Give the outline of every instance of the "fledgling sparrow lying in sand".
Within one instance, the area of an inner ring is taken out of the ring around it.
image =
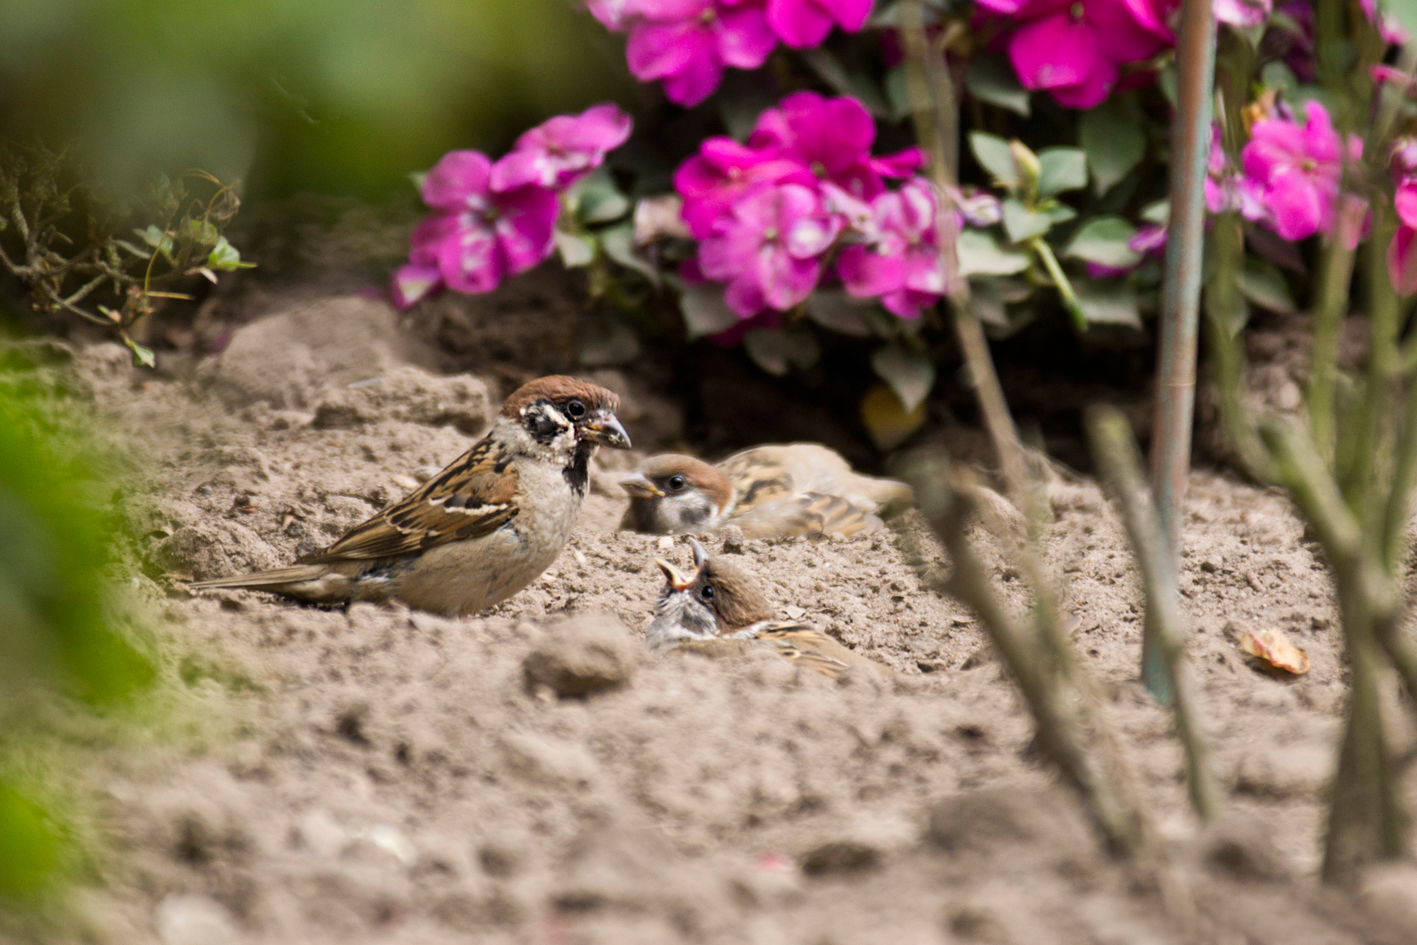
[[[192,583],[192,589],[244,587],[271,591],[318,603],[397,600],[416,608],[449,615],[471,614],[496,605],[528,585],[555,560],[570,536],[585,495],[591,459],[600,444],[624,450],[631,442],[616,416],[618,397],[609,390],[571,377],[549,376],[530,382],[511,394],[486,437],[414,492],[355,528],[327,548],[301,557],[293,567]]]
[[[757,446],[737,453],[715,465],[687,456],[670,453],[649,458],[637,470],[619,482],[630,497],[630,504],[620,527],[655,534],[708,533],[728,524],[738,525],[747,538],[838,535],[849,538],[871,533],[882,525],[877,513],[887,506],[900,506],[914,501],[911,488],[902,482],[856,474],[845,459],[833,450],[814,443]]]
[[[667,581],[646,636],[647,646],[654,653],[682,650],[721,656],[751,645],[768,645],[800,665],[836,678],[855,665],[869,665],[886,672],[885,667],[855,653],[809,624],[773,619],[773,610],[755,581],[748,573],[721,558],[711,558],[699,541],[691,539],[696,570],[692,575],[684,575],[666,561],[656,560]]]

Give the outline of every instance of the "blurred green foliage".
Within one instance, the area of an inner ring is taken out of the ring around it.
[[[100,514],[85,498],[94,494],[94,474],[68,433],[59,433],[43,397],[17,396],[15,389],[0,390],[0,726],[0,902],[30,901],[54,885],[64,871],[73,841],[54,816],[54,802],[36,785],[33,759],[24,761],[27,729],[36,724],[41,705],[56,694],[89,711],[111,709],[151,683],[157,672],[152,662],[112,628],[105,599],[105,569],[114,537]]]
[[[614,41],[570,0],[235,0],[207,4],[172,0],[5,0],[0,18],[0,136],[24,138],[38,132],[51,147],[75,146],[78,159],[104,181],[130,188],[149,179],[153,168],[201,167],[222,179],[246,178],[246,196],[281,196],[303,191],[381,196],[405,186],[408,171],[430,167],[443,152],[457,148],[502,149],[522,129],[556,112],[633,94]]]

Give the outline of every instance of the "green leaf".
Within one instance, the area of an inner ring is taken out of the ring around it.
[[[777,376],[785,375],[792,366],[802,369],[813,367],[820,356],[820,350],[810,332],[798,330],[761,329],[748,332],[744,339],[744,346],[752,360],[767,373]]]
[[[884,83],[885,93],[893,113],[892,117],[898,121],[903,120],[911,114],[911,108],[905,67],[901,65],[888,71],[885,76]]]
[[[1073,280],[1073,286],[1080,309],[1089,324],[1107,324],[1122,325],[1139,329],[1142,325],[1138,309],[1136,294],[1130,284],[1124,281]]]
[[[1029,92],[1020,83],[1011,65],[1004,55],[985,53],[974,57],[967,72],[965,82],[967,90],[978,99],[1014,112],[1026,118],[1030,116]]]
[[[1040,196],[1048,197],[1070,190],[1086,187],[1088,177],[1086,153],[1081,148],[1061,147],[1045,148],[1037,154],[1041,167],[1038,186]]]
[[[722,286],[715,283],[706,283],[701,285],[686,287],[681,295],[680,304],[686,327],[686,338],[691,340],[725,331],[737,324],[741,318],[726,304]]]
[[[1236,274],[1236,282],[1240,292],[1250,303],[1277,314],[1292,314],[1298,311],[1285,280],[1276,267],[1257,260],[1250,259],[1243,270]]]
[[[881,450],[890,450],[900,445],[919,429],[924,423],[927,413],[923,402],[917,405],[914,411],[906,411],[891,388],[884,384],[877,384],[867,391],[860,404],[860,413],[863,424],[876,447]]]
[[[134,366],[155,367],[155,353],[146,346],[136,342],[125,334],[121,337],[133,355]]]
[[[970,132],[969,138],[971,150],[982,167],[991,174],[998,183],[1007,187],[1016,187],[1019,182],[1019,176],[1007,141],[1001,137],[983,132]]]
[[[1045,202],[1037,208],[1039,212],[1045,214],[1053,225],[1069,221],[1077,217],[1077,211],[1070,206],[1054,200]]]
[[[839,290],[818,290],[809,295],[805,303],[806,312],[814,322],[833,331],[853,337],[869,337],[872,332],[864,317],[864,303]]]
[[[984,231],[965,229],[958,237],[956,248],[960,276],[981,275],[1011,275],[1025,271],[1030,266],[1030,256],[1025,252],[1002,247],[995,236]]]
[[[145,229],[135,229],[134,232],[148,245],[155,248],[165,256],[170,258],[173,248],[173,239],[155,225],[150,225]]]
[[[591,234],[577,235],[558,229],[554,233],[555,245],[563,265],[567,268],[577,268],[587,266],[596,258],[596,238]]]
[[[837,93],[854,97],[876,118],[890,117],[890,108],[880,89],[870,77],[860,71],[848,71],[837,57],[823,46],[799,51],[799,55],[818,76]]]
[[[1100,196],[1117,184],[1141,162],[1145,152],[1146,138],[1140,123],[1136,121],[1114,102],[1109,102],[1083,113],[1080,119],[1080,141],[1093,177],[1095,192]]]
[[[628,222],[598,232],[600,244],[606,255],[617,263],[644,276],[655,286],[659,286],[661,282],[661,275],[655,267],[635,253],[633,239],[633,222]]]
[[[871,357],[871,364],[876,374],[890,386],[907,413],[912,413],[925,399],[935,384],[936,376],[934,365],[928,357],[922,353],[897,345],[889,345],[876,350]]]
[[[1039,236],[1047,232],[1053,224],[1048,214],[1028,210],[1020,200],[1010,197],[1003,202],[1003,223],[1010,242],[1019,243],[1035,236]]]
[[[191,240],[201,245],[215,245],[220,238],[220,234],[216,226],[207,221],[199,219],[189,219],[183,222],[181,230],[181,237]]]
[[[1162,199],[1153,202],[1144,207],[1140,213],[1140,217],[1147,222],[1159,225],[1167,225],[1169,221],[1169,199]]]
[[[1119,269],[1129,269],[1141,263],[1142,255],[1131,248],[1128,243],[1136,233],[1135,228],[1125,219],[1115,216],[1104,216],[1091,219],[1079,229],[1064,252],[1064,256]]]
[[[207,267],[214,270],[222,271],[255,268],[255,264],[243,262],[239,251],[227,241],[226,237],[221,236],[208,256]]]
[[[611,222],[624,216],[631,208],[631,201],[618,190],[608,172],[602,167],[573,185],[570,197],[577,220],[586,225]]]

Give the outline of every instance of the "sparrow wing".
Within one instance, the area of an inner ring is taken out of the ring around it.
[[[805,667],[832,677],[839,677],[854,664],[865,660],[824,633],[809,625],[791,621],[764,621],[736,634],[771,646],[782,655]]]
[[[484,439],[409,496],[356,527],[329,547],[298,559],[301,564],[327,563],[341,560],[386,558],[427,550],[450,541],[471,539],[486,535],[509,522],[517,515],[516,495],[520,481],[510,453],[489,437]]]
[[[734,512],[740,514],[791,495],[799,491],[789,470],[782,465],[770,448],[759,447],[743,451],[731,456],[717,464],[729,477],[735,489]]]
[[[871,533],[882,525],[881,519],[840,496],[808,492],[785,497],[754,508],[744,514],[734,516],[729,522],[740,527],[748,538],[770,538],[804,536],[814,538],[831,535],[851,538]]]

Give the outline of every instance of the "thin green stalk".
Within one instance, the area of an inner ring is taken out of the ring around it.
[[[1314,313],[1313,343],[1307,399],[1310,427],[1315,445],[1326,463],[1331,463],[1335,454],[1336,422],[1335,388],[1337,375],[1337,355],[1343,319],[1347,312],[1348,293],[1351,281],[1354,253],[1343,245],[1341,239],[1331,239],[1325,245],[1318,303]]]
[[[1028,245],[1039,257],[1058,291],[1076,326],[1080,332],[1086,332],[1088,328],[1087,320],[1071,284],[1051,248],[1041,237],[1034,237],[1028,241]]]

